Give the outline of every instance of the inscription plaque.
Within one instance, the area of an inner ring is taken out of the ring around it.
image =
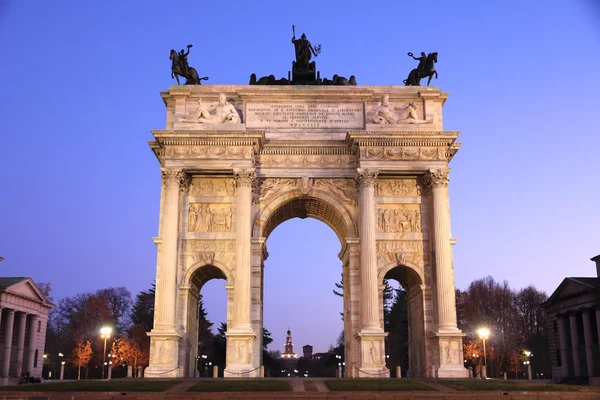
[[[325,129],[351,129],[364,128],[364,104],[357,102],[347,102],[343,103],[333,102],[299,102],[267,101],[256,102],[248,101],[246,105],[245,119],[247,128],[302,128]]]

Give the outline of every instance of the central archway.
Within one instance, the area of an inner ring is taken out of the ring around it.
[[[253,290],[258,289],[260,295],[254,296],[252,302],[253,315],[252,322],[256,337],[255,343],[254,354],[258,355],[258,365],[262,365],[262,342],[264,287],[264,262],[268,256],[266,241],[275,228],[284,222],[293,218],[313,218],[324,223],[334,231],[340,243],[341,249],[338,256],[342,262],[342,273],[344,284],[343,312],[344,316],[344,341],[345,361],[349,375],[358,358],[358,351],[355,337],[360,328],[359,320],[360,316],[357,304],[353,305],[350,300],[352,293],[359,290],[356,276],[358,272],[359,256],[356,208],[354,204],[342,201],[325,191],[313,189],[308,196],[297,190],[281,193],[274,197],[266,204],[259,204],[259,211],[254,218],[253,233],[252,266],[253,276],[251,285]],[[354,270],[354,274],[350,274],[350,270]]]

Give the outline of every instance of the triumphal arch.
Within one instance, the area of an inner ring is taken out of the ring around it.
[[[198,301],[200,288],[210,279],[225,279],[228,293],[226,377],[260,377],[262,358],[263,295],[263,266],[268,254],[265,242],[274,228],[287,219],[312,217],[324,222],[336,232],[340,242],[339,256],[343,263],[345,355],[347,377],[389,377],[385,362],[385,340],[382,293],[384,279],[397,279],[407,291],[409,318],[409,355],[411,376],[464,377],[461,331],[457,327],[448,194],[449,172],[448,164],[459,148],[458,132],[443,130],[442,107],[448,95],[435,87],[396,86],[178,85],[161,94],[167,109],[166,129],[152,131],[154,138],[149,145],[160,163],[162,178],[157,264],[155,324],[151,332],[150,365],[145,376],[165,377],[194,376],[197,353]]]

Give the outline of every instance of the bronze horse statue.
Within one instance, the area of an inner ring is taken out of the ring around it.
[[[437,52],[433,52],[428,54],[425,64],[422,70],[419,73],[418,68],[413,69],[409,74],[408,78],[402,82],[407,86],[420,86],[420,80],[426,77],[428,77],[427,87],[429,85],[434,73],[437,80],[438,74],[433,64],[437,63]]]
[[[200,78],[197,72],[194,68],[187,66],[187,75],[184,66],[181,65],[180,59],[180,55],[173,48],[170,52],[170,56],[169,59],[172,60],[172,69],[171,77],[176,79],[178,85],[180,84],[179,77],[180,76],[186,79],[185,84],[191,84],[200,85],[202,80],[208,80],[208,77],[204,77]]]

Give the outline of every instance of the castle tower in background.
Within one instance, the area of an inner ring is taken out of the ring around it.
[[[292,337],[291,330],[288,329],[286,337],[285,350],[282,356],[282,374],[289,376],[295,376],[298,374],[297,367],[297,356],[294,352],[293,347],[293,342]]]

